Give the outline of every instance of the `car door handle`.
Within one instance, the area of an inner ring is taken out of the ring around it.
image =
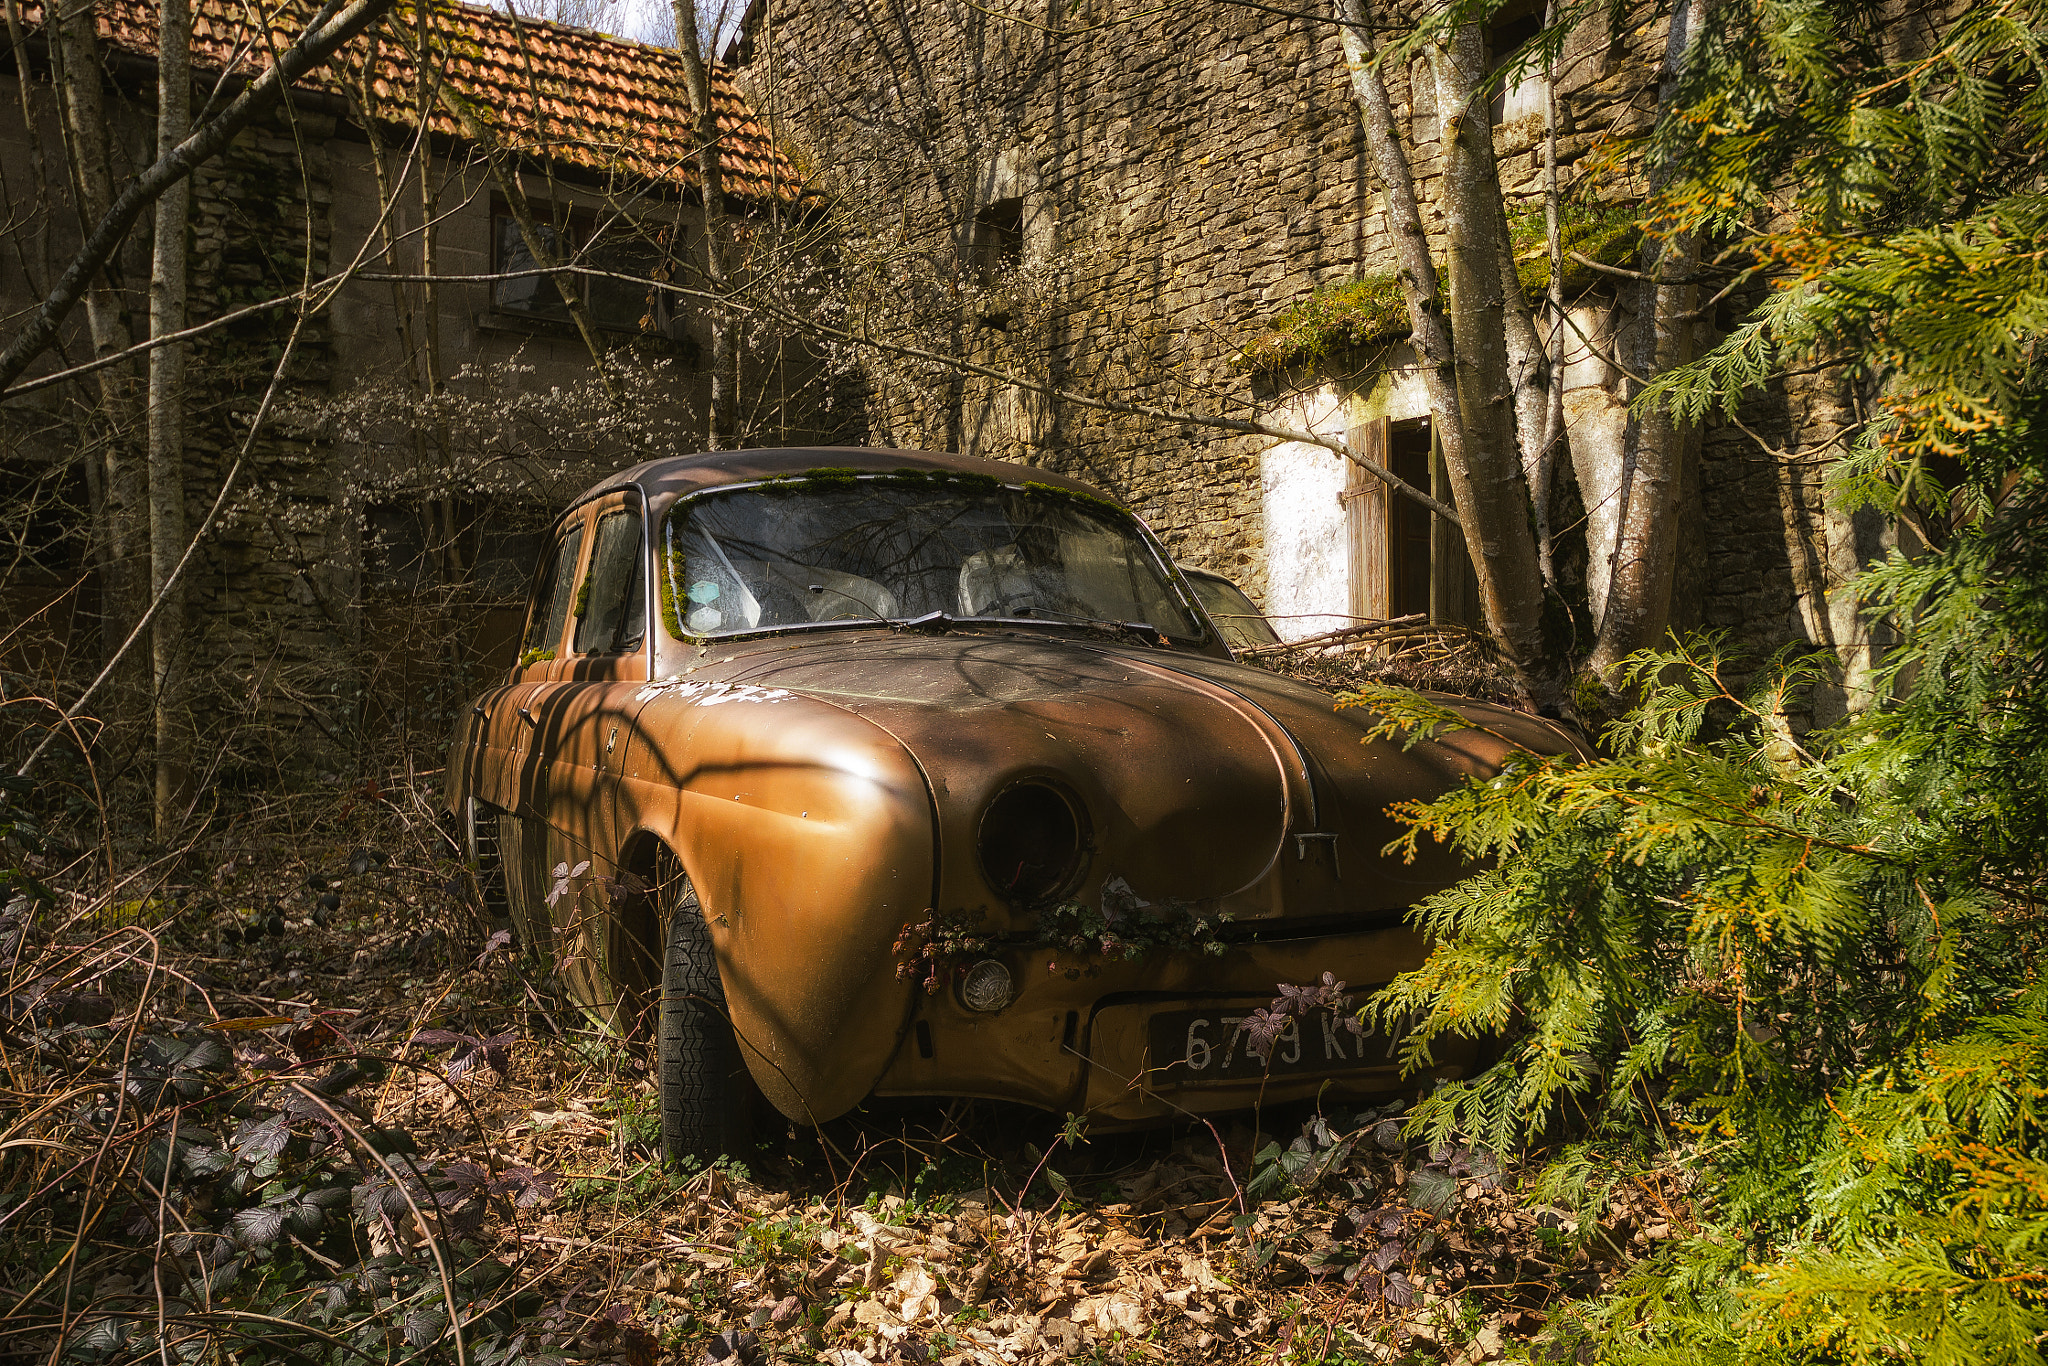
[[[472,705],[472,713],[477,717],[486,721],[489,721],[489,713],[480,703]]]
[[[518,716],[529,725],[537,729],[537,720],[529,709],[522,707],[518,709]]]

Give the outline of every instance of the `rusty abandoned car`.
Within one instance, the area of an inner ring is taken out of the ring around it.
[[[1387,856],[1391,801],[1435,795],[1497,762],[1501,739],[1472,730],[1412,748],[1360,741],[1369,722],[1308,687],[1232,659],[1195,590],[1138,519],[1086,484],[1039,470],[949,454],[832,449],[743,451],[655,460],[600,482],[558,520],[539,566],[518,665],[462,718],[449,759],[447,801],[490,896],[588,1007],[656,1027],[664,1142],[671,1153],[713,1153],[737,1144],[754,1089],[790,1120],[818,1124],[877,1094],[991,1097],[1128,1124],[1339,1090],[1364,1095],[1401,1084],[1387,1039],[1354,1033],[1328,1011],[1293,1020],[1268,1050],[1250,1048],[1243,1021],[1284,983],[1317,983],[1329,971],[1361,992],[1422,961],[1403,912],[1462,873],[1448,854],[1426,843],[1413,864]],[[1460,703],[1499,735],[1551,751],[1570,743],[1545,722],[1500,709]]]

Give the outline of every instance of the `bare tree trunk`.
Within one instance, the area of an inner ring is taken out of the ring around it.
[[[155,823],[159,840],[168,840],[188,809],[192,798],[184,652],[184,586],[167,580],[186,543],[184,471],[185,419],[185,347],[173,342],[151,351],[149,364],[147,462],[152,596],[162,598],[151,634],[156,754]],[[150,296],[150,332],[153,340],[180,331],[187,325],[187,245],[191,192],[188,178],[168,188],[156,205]],[[190,122],[190,12],[186,0],[161,0],[158,67],[157,155],[166,155],[188,135]]]
[[[1546,591],[1556,591],[1556,576],[1551,550],[1550,484],[1548,478],[1550,436],[1548,424],[1554,381],[1551,365],[1524,290],[1513,251],[1504,200],[1496,200],[1499,282],[1503,293],[1503,336],[1513,397],[1515,434],[1531,504],[1538,569]],[[1490,129],[1487,150],[1491,162]],[[1490,180],[1497,185],[1497,168]]]
[[[704,266],[709,290],[723,295],[730,286],[721,159],[722,148],[710,76],[695,0],[673,0],[677,45],[684,64],[686,80],[696,122],[696,163],[703,206]],[[730,318],[714,308],[710,318],[712,340],[711,395],[707,442],[711,449],[722,449],[736,439],[737,339]]]
[[[1661,646],[1669,630],[1677,557],[1678,502],[1696,436],[1678,428],[1666,408],[1632,414],[1624,445],[1616,543],[1600,630],[1588,665],[1603,673],[1634,651]],[[1654,224],[1645,237],[1640,266],[1644,281],[1637,287],[1635,332],[1630,358],[1631,400],[1645,382],[1693,358],[1699,246],[1693,235],[1669,230],[1669,224]],[[1689,61],[1707,21],[1707,0],[1684,0],[1671,14],[1659,88],[1659,125],[1678,100]],[[1660,158],[1651,163],[1649,190],[1652,201],[1669,184],[1669,165]]]
[[[1542,633],[1544,586],[1530,524],[1530,496],[1519,449],[1517,391],[1510,369],[1509,312],[1504,280],[1514,277],[1484,92],[1484,45],[1477,23],[1465,23],[1427,50],[1442,127],[1441,197],[1446,219],[1450,326],[1455,340],[1455,377],[1466,437],[1462,467],[1450,464],[1450,476],[1461,512],[1468,508],[1468,536],[1475,532],[1482,597],[1490,601],[1489,620],[1535,697],[1562,686]]]
[[[440,343],[439,293],[437,288],[439,212],[431,156],[424,153],[417,159],[420,219],[421,315],[420,380],[423,394],[439,395],[444,383]],[[434,563],[442,590],[440,605],[447,606],[447,591],[467,578],[456,531],[457,513],[452,497],[445,493],[433,499],[428,508],[429,537],[428,554]],[[602,352],[598,349],[594,320],[588,317],[579,287],[576,320],[601,376],[605,374]],[[445,420],[437,420],[433,430],[434,468],[450,469],[450,440]],[[431,50],[428,6],[422,5],[416,10],[418,49],[422,57]],[[455,632],[440,632],[449,665],[458,665],[461,645]],[[416,94],[418,127],[427,128],[431,97],[423,84]],[[415,431],[415,440],[423,458],[426,453],[428,433]],[[527,223],[521,222],[523,236],[539,237],[537,229],[529,233]],[[415,69],[425,72],[423,61]]]
[[[1412,337],[1461,524],[1472,555],[1482,611],[1528,702],[1547,708],[1561,701],[1565,671],[1544,634],[1544,583],[1530,526],[1528,492],[1517,450],[1514,406],[1504,334],[1501,258],[1508,254],[1485,106],[1478,98],[1480,39],[1475,25],[1458,30],[1460,66],[1449,89],[1438,79],[1446,162],[1442,179],[1451,220],[1451,312],[1446,314],[1407,159],[1372,47],[1363,0],[1334,0],[1353,93],[1359,102],[1411,324]],[[1444,54],[1432,54],[1432,68],[1443,64]]]
[[[148,581],[144,473],[136,451],[139,417],[135,376],[129,363],[101,368],[97,380],[105,433],[98,460],[103,506],[100,512],[102,659],[112,659],[143,612]],[[112,154],[95,30],[95,11],[88,5],[60,9],[50,28],[53,65],[74,199],[84,223],[104,219],[114,201]],[[124,352],[132,343],[129,322],[112,266],[105,263],[88,278],[82,293],[95,360]],[[111,712],[122,720],[139,720],[142,684],[139,668],[125,664],[110,682]]]
[[[1560,461],[1560,446],[1566,439],[1563,405],[1566,324],[1562,235],[1562,204],[1558,158],[1559,110],[1554,61],[1546,55],[1544,69],[1544,224],[1549,273],[1547,301],[1550,322],[1546,358],[1549,374],[1541,438],[1532,478],[1538,502],[1538,531],[1543,572],[1554,592],[1558,590],[1553,499],[1563,486],[1562,471],[1570,468],[1569,459]],[[1547,0],[1543,23],[1547,30],[1557,22],[1557,0]]]

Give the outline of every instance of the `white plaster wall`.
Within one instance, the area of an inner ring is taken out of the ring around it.
[[[1383,362],[1384,370],[1376,379],[1370,392],[1356,402],[1355,420],[1361,422],[1376,418],[1385,418],[1392,422],[1405,422],[1430,417],[1430,408],[1427,386],[1410,343],[1401,341],[1388,349]]]
[[[1262,513],[1267,554],[1267,590],[1262,606],[1282,639],[1296,639],[1351,625],[1345,512],[1340,496],[1347,485],[1346,459],[1324,447],[1289,441],[1267,449],[1261,460]],[[1303,400],[1297,400],[1273,415],[1276,420],[1321,434],[1343,431],[1345,403],[1336,390],[1326,387]]]

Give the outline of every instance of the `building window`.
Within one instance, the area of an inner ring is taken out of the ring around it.
[[[1545,113],[1547,101],[1542,63],[1536,62],[1523,67],[1519,75],[1511,79],[1503,73],[1489,86],[1491,122],[1496,126]],[[1487,69],[1490,75],[1505,72],[1521,49],[1542,31],[1542,18],[1535,12],[1516,13],[1511,9],[1508,17],[1496,17],[1485,31]]]
[[[976,215],[970,249],[971,264],[979,283],[985,286],[993,285],[1005,274],[1016,269],[1022,260],[1024,201],[1019,197],[992,202]]]
[[[1459,526],[1438,517],[1412,499],[1396,494],[1377,478],[1355,464],[1348,464],[1345,503],[1352,617],[1384,620],[1421,614],[1433,623],[1475,625],[1479,620],[1476,580]],[[1406,483],[1446,503],[1452,501],[1447,475],[1428,420],[1396,423],[1379,420],[1355,432],[1369,456]]]
[[[535,205],[543,245],[555,261],[649,280],[661,277],[667,254],[666,230],[648,230],[626,223],[603,227],[587,215],[549,215],[543,206]],[[669,332],[672,319],[660,291],[649,285],[603,276],[581,275],[576,278],[594,325],[603,330],[628,333]],[[552,277],[527,275],[495,282],[492,306],[502,314],[569,322],[569,311]],[[538,268],[518,220],[501,207],[493,213],[494,273],[515,275]]]

